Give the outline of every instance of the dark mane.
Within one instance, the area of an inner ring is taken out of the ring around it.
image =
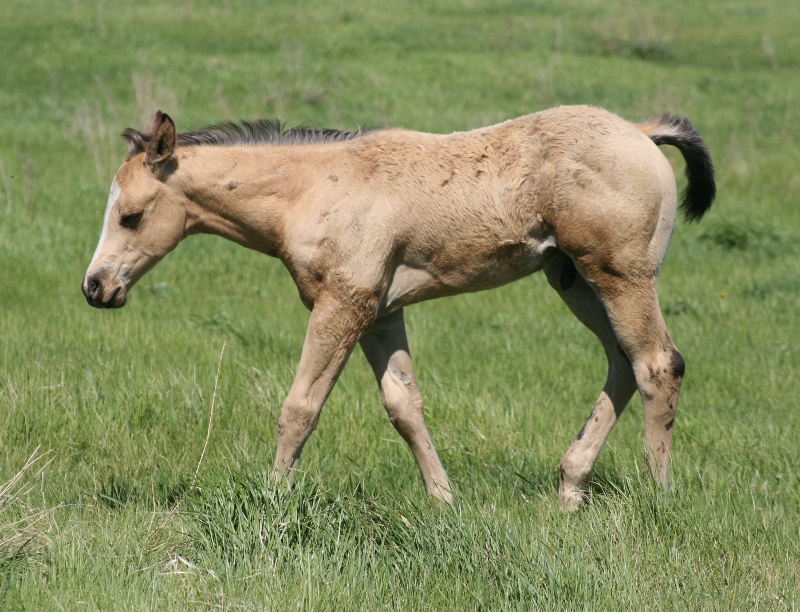
[[[177,144],[184,147],[210,145],[216,146],[297,145],[347,141],[380,131],[379,128],[358,129],[354,131],[347,131],[325,128],[315,128],[303,126],[288,128],[278,120],[261,119],[253,121],[227,122],[210,126],[194,131],[177,134]],[[152,136],[128,127],[121,135],[129,144],[129,158],[146,150]]]

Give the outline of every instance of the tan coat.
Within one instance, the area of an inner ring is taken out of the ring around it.
[[[675,222],[677,203],[673,170],[655,144],[675,144],[685,156],[690,184],[681,206],[689,219],[699,219],[714,199],[713,165],[703,141],[688,121],[668,116],[638,127],[596,107],[561,107],[470,132],[440,135],[395,130],[349,133],[294,130],[286,133],[269,124],[230,125],[177,136],[172,120],[159,112],[147,133],[126,131],[132,153],[117,173],[109,199],[103,233],[82,287],[92,306],[121,307],[131,286],[185,236],[199,232],[215,233],[282,260],[292,274],[304,304],[313,311],[296,379],[279,417],[276,475],[290,471],[318,419],[322,406],[355,344],[359,341],[379,381],[383,402],[395,427],[411,446],[431,496],[451,501],[451,487],[424,423],[422,405],[408,351],[402,308],[423,300],[497,287],[542,269],[569,307],[602,341],[609,361],[609,377],[591,416],[562,461],[560,497],[565,508],[577,508],[600,449],[614,423],[637,387],[643,398],[651,468],[665,485],[683,361],[670,339],[658,306],[656,284]]]

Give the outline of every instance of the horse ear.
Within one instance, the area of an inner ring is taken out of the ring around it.
[[[145,135],[152,138],[162,121],[164,114],[161,110],[157,110],[149,126],[145,132]]]
[[[147,133],[148,135],[152,134],[145,153],[144,165],[155,173],[162,169],[165,164],[173,156],[177,138],[174,124],[170,117],[166,114],[158,111]]]

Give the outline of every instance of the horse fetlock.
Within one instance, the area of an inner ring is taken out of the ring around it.
[[[429,497],[435,502],[441,505],[452,505],[454,501],[452,490],[449,481],[442,483],[438,482],[434,482],[429,486],[426,487]]]
[[[586,501],[587,496],[586,491],[586,485],[591,474],[591,465],[585,465],[585,462],[577,461],[573,458],[566,456],[562,461],[559,467],[560,480],[559,489],[559,497],[562,510],[569,511],[575,510]]]
[[[669,488],[669,468],[671,456],[671,437],[662,439],[655,441],[648,441],[645,447],[645,464],[643,468],[643,475],[652,477],[665,490]]]
[[[579,509],[585,503],[587,498],[586,493],[582,488],[570,483],[565,483],[562,481],[559,491],[559,504],[562,511],[567,512],[573,512]]]
[[[274,488],[283,487],[290,488],[293,482],[294,473],[291,465],[278,465],[277,460],[270,475],[269,483]]]

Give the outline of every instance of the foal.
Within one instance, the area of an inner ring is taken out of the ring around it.
[[[637,126],[595,106],[560,107],[470,132],[438,135],[392,129],[350,132],[298,128],[286,131],[272,122],[228,124],[177,135],[172,119],[158,111],[147,132],[124,131],[131,150],[112,183],[99,244],[83,281],[83,291],[90,305],[106,309],[124,306],[129,288],[186,236],[211,232],[281,260],[290,272],[311,315],[296,377],[279,415],[276,474],[289,474],[355,344],[359,343],[376,376],[389,419],[413,451],[429,495],[450,503],[453,490],[423,420],[423,404],[410,358],[403,316],[404,306],[433,298],[496,287],[541,270],[571,310],[602,342],[608,361],[608,378],[589,418],[560,463],[560,502],[565,509],[575,509],[583,502],[585,486],[603,443],[637,387],[643,400],[649,464],[654,477],[666,487],[674,420],[685,363],[668,334],[657,300],[657,279],[675,223],[677,202],[674,172],[656,145],[675,145],[685,157],[688,185],[681,206],[687,220],[699,220],[715,198],[714,169],[705,143],[687,120],[667,116]]]

